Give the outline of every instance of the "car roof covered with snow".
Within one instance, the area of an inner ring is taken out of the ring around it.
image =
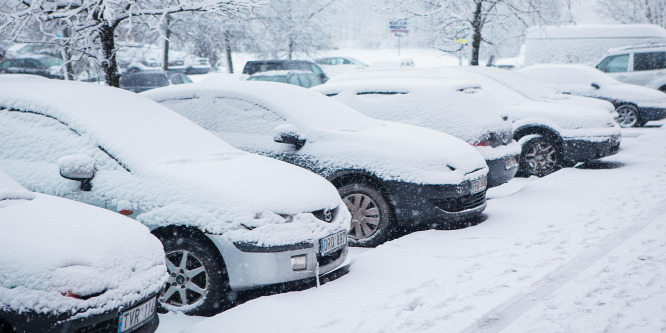
[[[166,280],[166,268],[162,244],[141,224],[131,219],[104,209],[57,197],[30,192],[0,171],[0,253],[0,309],[56,314],[70,311],[79,312],[82,317],[103,312],[131,304],[158,292]]]

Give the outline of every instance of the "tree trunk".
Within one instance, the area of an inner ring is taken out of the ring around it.
[[[228,73],[232,74],[234,73],[233,69],[232,58],[231,42],[230,33],[229,31],[225,31],[224,34],[225,41],[226,59],[228,69]]]
[[[288,60],[292,60],[293,59],[294,43],[294,42],[292,38],[290,38],[288,46]]]
[[[65,27],[63,30],[63,36],[65,39],[65,46],[62,52],[62,56],[65,62],[65,79],[70,81],[74,80],[72,63],[70,47],[71,46],[71,42],[69,39],[71,36],[69,27]]]
[[[483,4],[481,0],[476,0],[476,8],[474,12],[474,17],[472,25],[473,31],[472,48],[472,52],[470,64],[473,66],[479,66],[479,54],[480,46],[482,38],[481,32],[483,24],[482,19],[482,6]]]
[[[166,15],[165,20],[165,38],[163,52],[163,69],[165,72],[168,71],[169,61],[169,39],[171,34],[169,17],[170,16]]]
[[[105,80],[108,86],[119,87],[119,77],[115,51],[115,40],[114,33],[115,29],[111,26],[107,24],[103,24],[98,28],[99,30],[100,40],[102,44],[103,59],[101,63],[102,68],[105,74]]]

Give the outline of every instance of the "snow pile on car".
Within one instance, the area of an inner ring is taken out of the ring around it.
[[[165,258],[161,243],[151,235],[146,227],[130,219],[106,210],[56,197],[28,192],[0,172],[0,251],[4,254],[0,258],[0,307],[17,311],[32,311],[56,315],[68,311],[75,311],[77,317],[95,314],[131,304],[158,292],[163,286],[166,280]]]

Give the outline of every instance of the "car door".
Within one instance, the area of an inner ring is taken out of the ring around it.
[[[629,78],[629,73],[630,53],[625,54],[611,55],[602,60],[596,67],[599,70],[606,73],[616,79],[623,82],[628,82]]]
[[[0,111],[0,169],[32,191],[64,197],[101,207],[106,208],[109,197],[98,191],[96,184],[104,183],[119,175],[129,176],[128,172],[122,168],[119,164],[99,147],[95,145],[64,123],[52,117],[27,110],[9,110],[5,108]],[[81,189],[81,182],[64,178],[60,175],[59,158],[73,155],[86,155],[95,161],[96,172],[92,182],[92,190],[86,191]]]
[[[646,85],[651,81],[664,76],[666,64],[666,52],[637,52],[633,54],[633,71],[627,73],[627,78],[623,82],[640,85]]]
[[[562,93],[592,97],[599,97],[596,89],[591,84],[596,83],[593,78],[583,72],[574,69],[564,68],[559,68],[556,77],[556,81],[551,85]]]

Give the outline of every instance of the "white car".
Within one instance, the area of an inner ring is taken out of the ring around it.
[[[170,277],[160,303],[167,309],[202,314],[219,311],[237,291],[284,282],[313,278],[340,268],[346,257],[350,215],[334,187],[323,178],[311,172],[280,161],[240,151],[174,112],[139,95],[119,89],[71,81],[0,79],[0,169],[31,190],[69,198],[99,206],[134,218],[149,227],[164,245]]]
[[[355,58],[349,57],[327,57],[315,60],[315,61],[327,75],[329,77],[336,76],[353,70],[367,68],[369,65]]]
[[[621,132],[609,110],[605,108],[581,106],[573,102],[551,101],[547,99],[534,99],[513,89],[509,80],[499,81],[495,79],[508,75],[516,75],[512,72],[495,68],[472,66],[474,67],[445,67],[416,69],[368,70],[351,72],[332,79],[331,83],[347,80],[355,80],[373,78],[440,78],[470,80],[479,84],[494,97],[513,123],[514,139],[521,143],[522,149],[518,174],[525,176],[533,175],[544,176],[553,172],[564,166],[569,166],[577,163],[596,159],[618,153],[621,137]]]
[[[662,43],[626,47],[610,49],[595,66],[598,69],[619,81],[626,83],[640,85],[666,92],[666,44]]]
[[[101,330],[117,332],[155,332],[159,322],[156,310],[157,297],[167,280],[167,272],[162,244],[142,225],[130,219],[103,209],[58,197],[30,192],[0,171],[0,268],[0,332],[92,332]]]
[[[481,215],[486,205],[485,196],[487,167],[481,155],[465,142],[446,134],[425,128],[379,120],[367,117],[341,103],[305,88],[277,83],[244,81],[167,87],[145,92],[144,95],[174,110],[239,148],[289,162],[311,170],[327,178],[337,189],[352,214],[350,238],[354,244],[362,246],[375,246],[388,239],[394,228],[416,224],[444,224]]]
[[[312,89],[343,103],[370,117],[425,127],[452,135],[473,145],[484,158],[489,168],[488,177],[488,187],[498,186],[513,178],[517,171],[521,147],[512,139],[513,131],[512,124],[506,116],[502,117],[503,110],[490,95],[476,84],[459,80],[394,78],[343,81],[329,83]]]
[[[619,115],[617,122],[623,127],[639,127],[645,125],[648,121],[659,120],[666,118],[666,93],[650,88],[632,84],[622,83],[614,79],[608,75],[594,68],[583,65],[536,65],[521,69],[521,73],[546,84],[562,92],[574,95],[592,97],[609,101],[614,105]]]

